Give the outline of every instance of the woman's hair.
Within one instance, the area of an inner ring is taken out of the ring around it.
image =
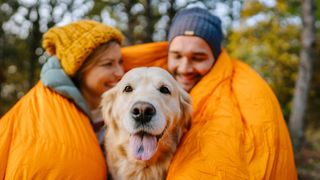
[[[108,48],[117,44],[119,44],[118,42],[114,40],[111,40],[106,43],[104,43],[99,46],[95,49],[93,51],[87,58],[83,64],[82,64],[80,68],[72,79],[72,80],[76,86],[76,87],[80,88],[80,85],[82,81],[83,75],[86,71],[95,65],[96,65],[97,61],[102,54],[101,52],[106,51]]]

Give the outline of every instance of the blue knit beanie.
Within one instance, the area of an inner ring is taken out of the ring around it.
[[[221,45],[223,38],[223,34],[221,25],[221,21],[218,17],[211,14],[208,10],[196,7],[182,10],[177,13],[173,19],[169,32],[168,38],[169,44],[177,36],[183,35],[188,36],[197,36],[205,40],[211,48],[211,49],[216,60],[219,55],[221,51]]]

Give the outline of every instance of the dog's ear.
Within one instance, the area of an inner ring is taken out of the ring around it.
[[[191,97],[182,87],[178,87],[180,96],[179,98],[180,100],[180,106],[182,114],[182,119],[185,123],[184,124],[186,129],[190,129],[191,125],[192,109],[192,102]]]
[[[108,125],[112,119],[113,104],[115,100],[116,96],[116,87],[112,87],[114,88],[110,89],[103,93],[102,98],[100,105],[102,112],[103,118],[106,125]]]

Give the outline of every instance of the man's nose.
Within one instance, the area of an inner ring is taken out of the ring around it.
[[[181,73],[188,73],[192,72],[192,62],[189,61],[188,58],[184,57],[185,58],[182,58],[178,67],[178,72]]]

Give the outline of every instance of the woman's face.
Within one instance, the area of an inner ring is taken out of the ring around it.
[[[90,109],[96,108],[99,104],[102,93],[108,90],[114,86],[120,80],[124,73],[122,62],[121,58],[120,45],[116,43],[112,43],[108,48],[94,52],[92,57],[90,57],[94,59],[88,59],[94,63],[84,70],[80,83],[80,90],[84,96],[84,97],[88,103]]]

